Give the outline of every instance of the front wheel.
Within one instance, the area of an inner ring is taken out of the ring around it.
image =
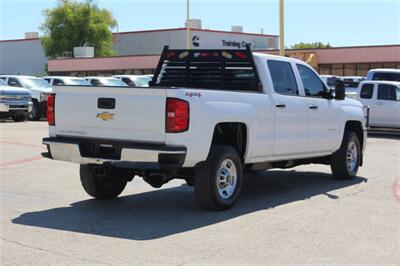
[[[116,198],[124,189],[128,181],[122,170],[112,167],[91,166],[87,165],[80,165],[80,175],[81,183],[85,191],[91,196],[95,198],[102,199],[109,199]]]
[[[39,106],[38,102],[34,101],[33,100],[32,110],[29,114],[29,120],[36,121],[38,121],[40,118],[40,113]]]
[[[357,174],[360,163],[361,157],[361,147],[359,139],[357,135],[353,132],[347,131],[349,132],[345,132],[343,140],[340,149],[332,155],[331,164],[331,168],[334,178],[343,180],[348,179],[353,179]]]
[[[231,208],[236,203],[242,186],[243,176],[242,162],[236,150],[229,146],[219,145],[212,148],[206,161],[197,167],[194,179],[194,185],[197,198],[202,206],[211,210],[226,210]]]

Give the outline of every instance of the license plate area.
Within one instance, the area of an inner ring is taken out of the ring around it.
[[[120,160],[121,156],[121,145],[103,143],[85,142],[84,143],[80,143],[79,146],[80,152],[82,157],[92,158],[109,159],[116,160]]]

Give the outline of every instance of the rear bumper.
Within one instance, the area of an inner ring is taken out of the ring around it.
[[[186,147],[174,147],[162,145],[142,144],[128,142],[100,140],[80,139],[48,138],[44,138],[43,143],[48,147],[48,153],[43,153],[42,156],[50,159],[70,162],[80,164],[110,164],[117,167],[136,169],[155,169],[171,171],[180,169],[185,161],[186,153]]]

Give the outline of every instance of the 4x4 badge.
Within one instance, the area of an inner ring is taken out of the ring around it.
[[[96,118],[102,119],[103,121],[107,121],[113,119],[115,115],[116,114],[112,114],[107,112],[103,112],[101,113],[97,113]]]

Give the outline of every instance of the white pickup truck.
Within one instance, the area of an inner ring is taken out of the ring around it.
[[[376,128],[394,128],[400,129],[400,82],[391,81],[368,80],[370,81],[364,81],[360,83],[357,98],[362,104],[369,107],[369,126]]]
[[[366,144],[365,117],[362,105],[357,101],[344,98],[344,89],[340,88],[335,94],[329,89],[312,68],[302,61],[290,58],[254,53],[249,50],[170,50],[166,47],[162,54],[155,74],[149,88],[86,87],[74,86],[56,86],[48,101],[49,137],[42,140],[49,150],[43,157],[80,164],[80,176],[83,187],[88,194],[96,198],[115,198],[122,192],[129,180],[138,175],[155,188],[175,178],[181,178],[194,187],[197,198],[204,207],[215,210],[229,209],[237,200],[241,189],[244,171],[260,171],[272,168],[288,168],[303,164],[316,163],[331,165],[333,176],[338,179],[347,179],[355,177],[361,165]]]

